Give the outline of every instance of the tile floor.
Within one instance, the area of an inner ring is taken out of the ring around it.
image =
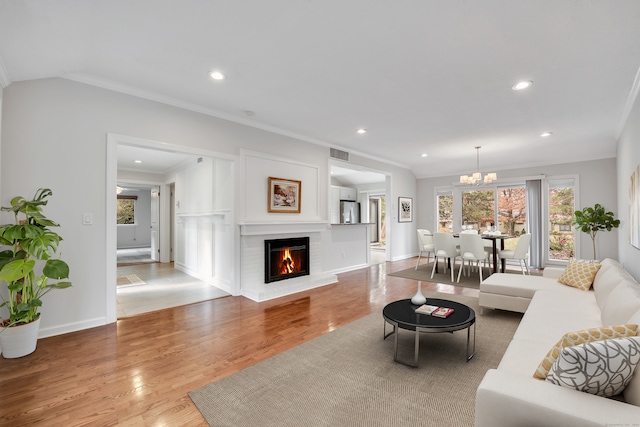
[[[145,250],[126,250],[118,254],[118,264],[125,263],[127,265],[119,265],[117,269],[117,276],[135,275],[145,284],[118,286],[117,292],[117,306],[118,318],[122,318],[153,311],[228,296],[229,294],[217,288],[190,276],[174,268],[172,263],[163,263],[151,262],[148,250],[145,258],[144,254]]]

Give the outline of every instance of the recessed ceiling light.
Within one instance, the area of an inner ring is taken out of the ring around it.
[[[364,134],[367,133],[367,129],[361,128],[356,130],[356,133],[360,134]]]
[[[213,70],[209,72],[209,76],[213,79],[216,80],[222,80],[226,79],[226,75],[223,73],[217,70]]]
[[[512,86],[512,89],[517,91],[526,89],[532,86],[533,82],[531,81],[521,81]]]
[[[421,157],[423,157],[423,158],[428,156],[428,154],[427,153],[423,153],[422,155],[421,153]]]
[[[541,137],[545,137],[545,138],[550,136],[554,133],[550,132],[544,132],[540,134]]]
[[[135,163],[139,164],[143,162],[140,160],[134,160],[134,164]]]

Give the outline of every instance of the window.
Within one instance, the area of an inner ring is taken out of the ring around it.
[[[564,180],[549,180],[548,207],[548,257],[550,261],[565,261],[574,256],[574,250],[575,236],[574,229],[571,223],[575,209],[575,196],[574,183],[573,179],[566,179]]]
[[[135,203],[137,199],[137,196],[117,195],[117,225],[131,225],[135,224]]]
[[[495,208],[494,203],[495,197],[493,188],[488,190],[474,190],[462,192],[462,224],[477,230],[480,234],[495,225]]]
[[[498,203],[498,222],[500,231],[513,236],[519,236],[526,233],[526,223],[527,219],[526,212],[526,191],[524,186],[514,186],[510,187],[505,187],[497,189]]]
[[[438,226],[437,232],[442,232],[453,233],[453,194],[451,190],[444,190],[442,191],[438,191],[437,196],[437,210]]]

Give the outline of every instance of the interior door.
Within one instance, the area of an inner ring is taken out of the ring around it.
[[[159,262],[159,249],[160,245],[159,234],[160,212],[160,194],[159,187],[153,187],[151,191],[151,256],[152,260]]]

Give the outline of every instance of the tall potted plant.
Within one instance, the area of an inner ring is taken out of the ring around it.
[[[31,201],[21,196],[13,197],[10,207],[1,207],[2,211],[12,212],[14,216],[14,223],[0,225],[0,245],[8,248],[0,252],[0,279],[6,288],[0,306],[8,309],[9,317],[0,322],[0,347],[5,358],[11,358],[25,356],[35,351],[40,319],[39,308],[42,304],[42,297],[53,289],[63,289],[71,286],[70,282],[61,280],[69,278],[69,266],[59,258],[55,258],[62,237],[50,229],[60,225],[49,219],[43,213],[41,208],[47,204],[47,197],[52,195],[51,189],[40,188]]]
[[[604,207],[599,204],[595,204],[594,207],[587,207],[581,210],[575,211],[572,221],[573,224],[577,229],[590,235],[592,239],[593,249],[593,259],[596,260],[596,243],[595,245],[596,234],[600,231],[611,231],[612,228],[618,228],[621,220],[615,219],[613,212],[607,212]]]

